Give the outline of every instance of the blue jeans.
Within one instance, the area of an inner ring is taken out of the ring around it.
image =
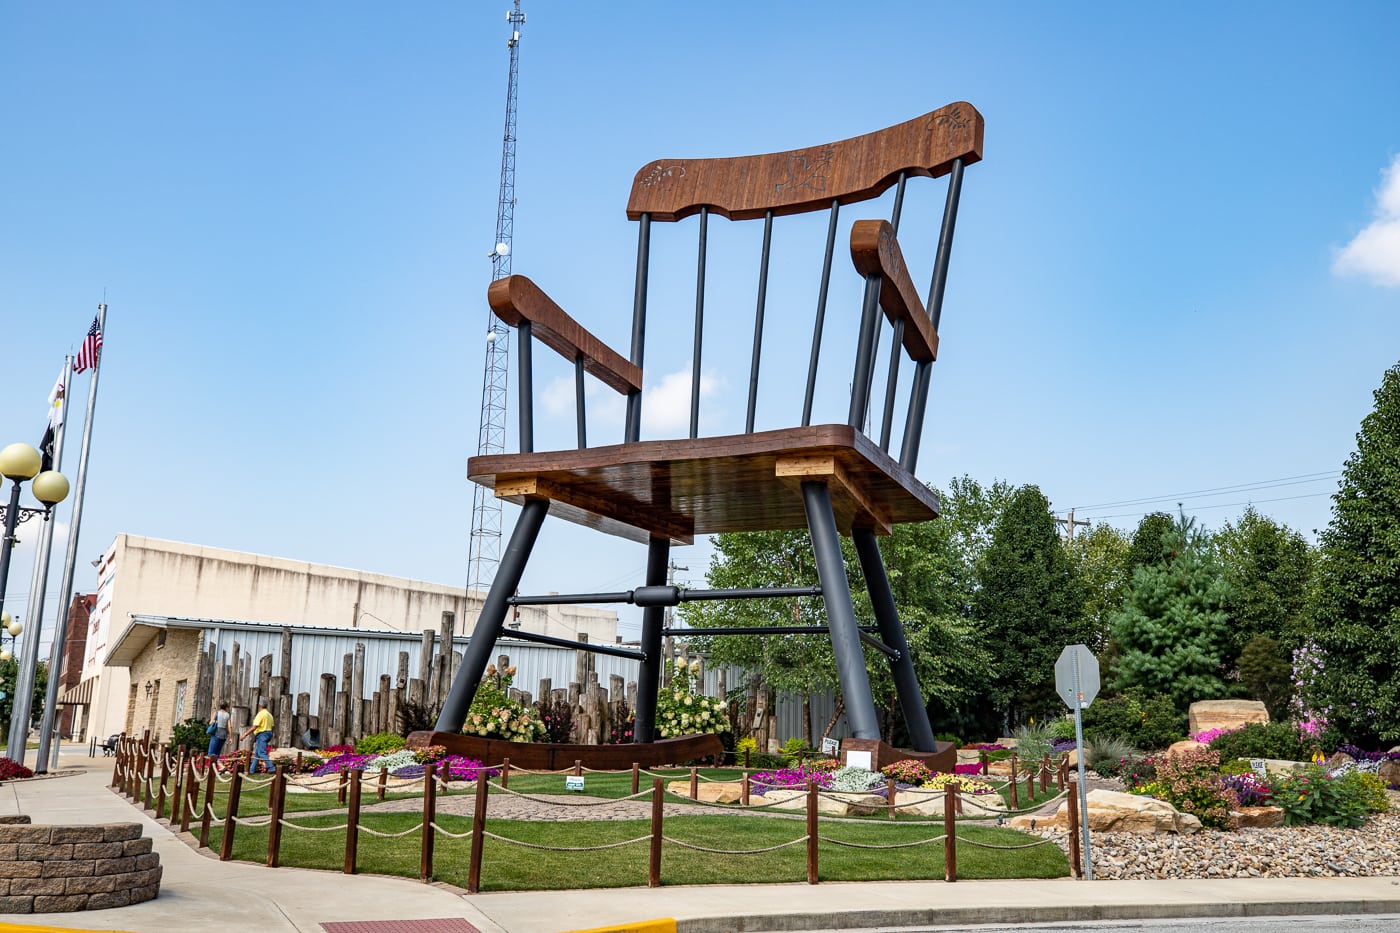
[[[227,732],[221,738],[217,733],[210,736],[207,751],[208,757],[216,757],[220,755],[227,739]]]
[[[254,748],[253,759],[250,765],[249,773],[257,773],[259,762],[261,762],[265,771],[271,772],[273,768],[268,752],[268,746],[273,734],[270,730],[255,734],[254,739]]]

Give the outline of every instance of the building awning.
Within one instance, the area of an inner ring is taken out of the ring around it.
[[[87,706],[91,704],[94,687],[99,675],[95,675],[84,680],[77,685],[68,689],[59,699],[60,704],[71,706]]]

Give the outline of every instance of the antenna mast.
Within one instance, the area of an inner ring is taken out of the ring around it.
[[[495,244],[490,254],[493,282],[511,274],[515,179],[518,77],[520,30],[526,19],[520,8],[520,0],[514,0],[514,7],[506,16],[511,32],[508,44],[510,56]],[[509,328],[488,310],[488,326],[477,454],[483,455],[504,453],[505,443],[509,349]],[[468,590],[486,591],[493,579],[499,562],[502,529],[502,505],[489,489],[474,484],[472,522],[469,550]]]

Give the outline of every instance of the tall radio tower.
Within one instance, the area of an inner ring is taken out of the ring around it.
[[[490,254],[493,282],[511,274],[515,179],[519,50],[521,27],[527,18],[520,8],[520,0],[514,0],[514,8],[506,14],[511,33],[509,40],[509,68],[495,244]],[[504,453],[509,353],[509,329],[488,310],[488,326],[477,454],[483,455]],[[467,590],[485,591],[493,580],[499,560],[502,531],[502,505],[488,488],[474,484],[471,537],[469,545]]]

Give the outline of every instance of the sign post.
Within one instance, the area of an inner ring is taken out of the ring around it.
[[[1090,705],[1100,690],[1100,674],[1098,661],[1085,645],[1078,644],[1065,647],[1056,663],[1055,668],[1057,692],[1074,713],[1080,820],[1085,880],[1093,880],[1092,862],[1085,776],[1085,761],[1082,722],[1082,710]]]

